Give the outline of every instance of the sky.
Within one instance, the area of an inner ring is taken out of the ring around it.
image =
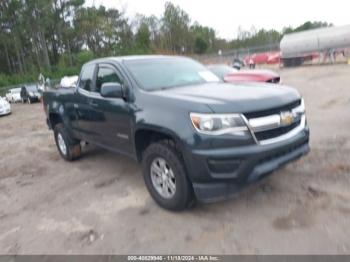
[[[231,0],[171,0],[169,1],[179,6],[189,14],[192,22],[196,21],[205,26],[209,26],[216,30],[219,37],[230,39],[236,38],[239,25],[242,29],[249,30],[253,26],[257,29],[265,28],[270,29],[282,30],[284,26],[291,26],[295,27],[307,21],[321,21],[330,22],[336,25],[343,25],[350,24],[350,2],[347,0],[284,0],[241,0],[237,1]],[[116,8],[120,10],[124,10],[127,17],[131,20],[138,12],[148,16],[153,14],[161,18],[166,0],[85,0],[87,6],[93,5],[98,6],[102,4],[108,8]]]

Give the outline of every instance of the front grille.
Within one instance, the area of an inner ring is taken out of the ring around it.
[[[245,117],[249,120],[250,118],[254,118],[272,115],[275,114],[279,114],[283,111],[289,111],[294,108],[300,105],[301,104],[301,100],[300,99],[298,100],[293,102],[285,105],[283,106],[265,110],[253,112],[244,113]]]
[[[277,137],[287,133],[295,128],[300,125],[301,121],[302,120],[299,120],[295,122],[288,126],[280,127],[274,129],[258,132],[255,133],[255,136],[258,141],[266,140],[269,139]]]
[[[304,106],[300,106],[302,101],[300,99],[298,100],[280,107],[254,112],[244,114],[249,124],[252,133],[253,133],[257,143],[266,144],[281,141],[283,135],[290,133],[291,136],[296,132],[291,132],[298,128],[302,125],[305,126]]]

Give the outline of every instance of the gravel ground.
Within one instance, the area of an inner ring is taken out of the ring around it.
[[[198,205],[193,209],[180,213],[172,213],[159,208],[152,200],[146,190],[138,164],[130,159],[90,146],[85,147],[83,157],[78,161],[70,163],[61,159],[55,146],[52,133],[46,127],[44,114],[40,104],[26,105],[19,104],[13,105],[13,113],[0,119],[0,254],[126,254],[130,253],[167,254],[205,253],[210,254],[350,254],[350,112],[350,65],[319,66],[280,70],[284,84],[296,87],[304,96],[307,108],[308,121],[311,129],[311,151],[308,156],[283,168],[261,182],[246,189],[234,199],[209,205]]]

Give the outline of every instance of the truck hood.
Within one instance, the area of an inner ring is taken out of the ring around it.
[[[181,105],[181,101],[191,102],[194,104],[205,104],[215,113],[245,113],[263,110],[282,106],[294,102],[300,98],[300,96],[296,90],[290,87],[272,84],[258,83],[246,83],[242,84],[222,83],[208,83],[206,84],[190,86],[169,89],[153,92],[160,96],[166,97],[179,100],[179,105]]]

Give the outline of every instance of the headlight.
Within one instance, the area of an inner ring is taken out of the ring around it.
[[[198,132],[210,135],[219,135],[233,133],[236,135],[243,135],[248,129],[243,118],[240,114],[208,114],[190,113],[190,117],[193,125]]]

